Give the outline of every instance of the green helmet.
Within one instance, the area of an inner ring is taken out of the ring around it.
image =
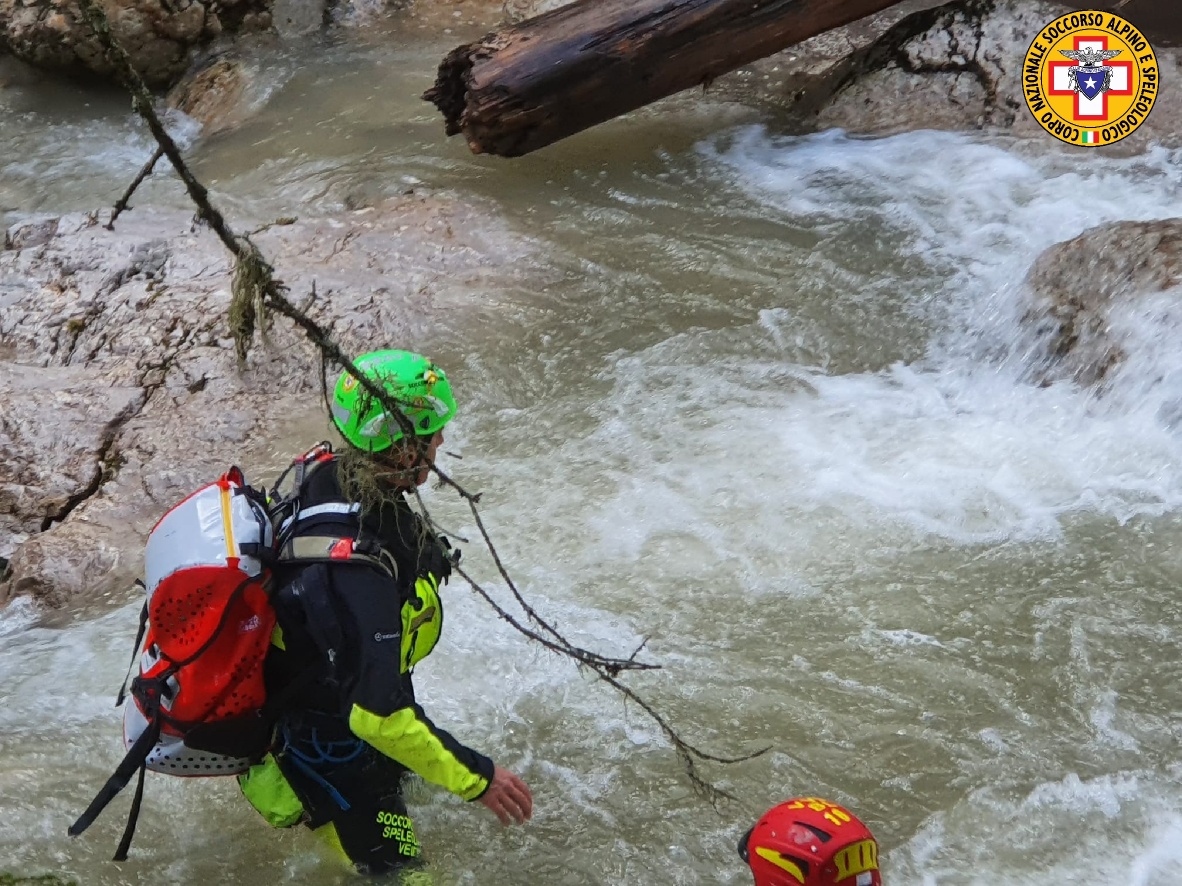
[[[419,436],[430,436],[442,428],[457,412],[450,385],[443,371],[423,355],[401,350],[383,350],[365,354],[355,360],[355,365],[366,378],[382,387],[399,405]],[[346,371],[341,373],[336,384],[331,408],[334,424],[348,442],[359,449],[376,452],[385,450],[405,435],[397,418],[388,417],[381,403],[367,392],[353,376]]]

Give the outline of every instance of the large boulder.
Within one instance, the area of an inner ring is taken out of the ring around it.
[[[837,126],[859,132],[890,133],[918,128],[1011,128],[1026,112],[1023,105],[1020,74],[1023,58],[1032,38],[1063,9],[1038,0],[958,0],[906,16],[869,46],[851,56],[832,96],[815,113],[818,127]]]
[[[1112,338],[1110,318],[1112,308],[1172,289],[1182,283],[1182,218],[1143,222],[1127,221],[1090,228],[1075,238],[1046,249],[1030,269],[1026,281],[1033,303],[1024,318],[1045,350],[1037,370],[1042,384],[1067,379],[1086,386],[1101,383],[1125,357],[1120,342]]]
[[[270,0],[135,0],[99,0],[111,23],[113,33],[128,52],[136,68],[150,87],[164,87],[173,83],[188,67],[190,51],[222,34],[257,30],[270,27]],[[0,0],[0,48],[37,67],[75,74],[97,74],[108,78],[113,70],[75,0]]]
[[[170,504],[235,463],[261,468],[270,481],[296,449],[329,435],[315,349],[281,318],[240,366],[227,328],[231,269],[225,249],[206,227],[194,227],[191,213],[136,209],[109,231],[95,216],[80,215],[24,225],[6,233],[8,248],[0,253],[0,435],[6,454],[0,473],[0,602],[25,594],[55,606],[126,587],[142,567],[142,548],[148,529]],[[296,301],[349,352],[422,340],[441,312],[436,302],[475,304],[491,278],[519,276],[529,247],[476,209],[445,200],[409,194],[372,208],[308,220],[281,220],[251,238],[274,263]]]

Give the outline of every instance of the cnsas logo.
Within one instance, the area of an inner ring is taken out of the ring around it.
[[[1097,11],[1068,13],[1049,23],[1033,41],[1025,57],[1023,68],[1023,88],[1026,104],[1042,128],[1064,142],[1087,146],[1111,144],[1128,137],[1145,121],[1153,107],[1159,89],[1159,74],[1155,54],[1145,37],[1129,22],[1116,14]]]

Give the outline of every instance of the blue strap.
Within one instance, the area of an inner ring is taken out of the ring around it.
[[[359,739],[330,741],[323,744],[319,741],[318,730],[312,729],[310,744],[315,756],[309,754],[297,747],[291,736],[289,728],[285,725],[282,730],[285,756],[302,772],[322,787],[345,812],[351,809],[350,805],[340,793],[315,767],[322,765],[338,765],[350,762],[358,758],[365,750],[366,744]],[[339,747],[344,747],[344,751],[339,753],[335,750]]]
[[[365,743],[359,739],[333,741],[327,743],[327,747],[321,745],[316,730],[313,730],[312,741],[312,746],[319,756],[318,762],[333,764],[341,764],[350,762],[360,756],[365,751]],[[341,754],[336,754],[332,749],[338,746],[343,746],[346,750]]]
[[[351,807],[350,805],[334,786],[297,755],[293,754],[288,757],[292,764],[312,780],[321,786],[340,807],[344,811],[348,811]]]
[[[282,732],[286,750],[311,765],[338,765],[351,762],[364,752],[366,745],[362,740],[356,738],[331,741],[322,744],[319,738],[317,729],[312,728],[310,740],[294,740],[288,726],[284,725]],[[309,753],[305,748],[310,747],[314,753]],[[335,750],[339,747],[343,748],[342,753]]]

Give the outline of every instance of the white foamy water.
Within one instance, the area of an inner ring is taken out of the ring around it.
[[[62,107],[26,111],[8,117],[0,126],[0,221],[5,227],[33,215],[59,214],[76,209],[88,210],[113,205],[151,157],[157,145],[135,115],[123,109],[127,103],[121,100],[117,111],[110,99],[96,98],[93,103],[74,98]],[[170,200],[177,206],[183,193],[179,183],[171,176],[168,161],[162,158],[156,165],[157,173],[139,191],[140,200]],[[189,149],[200,133],[200,125],[182,114],[170,112],[163,115],[167,129],[182,151]]]
[[[1029,302],[1019,282],[1038,252],[1091,226],[1117,220],[1171,217],[1179,211],[1182,180],[1175,154],[1159,149],[1142,158],[1115,160],[1085,155],[1022,156],[1011,149],[953,134],[920,132],[874,141],[847,138],[838,132],[785,140],[751,127],[701,149],[730,181],[774,212],[797,221],[812,218],[823,228],[872,219],[903,235],[906,249],[949,271],[935,310],[940,322],[922,360],[892,365],[878,372],[834,375],[807,364],[794,369],[800,387],[766,382],[767,366],[749,365],[742,381],[720,396],[744,409],[741,427],[775,437],[774,454],[788,469],[786,496],[813,506],[840,507],[853,519],[897,520],[923,532],[966,543],[1055,534],[1062,514],[1090,510],[1119,518],[1170,511],[1182,500],[1178,416],[1182,359],[1177,333],[1182,311],[1177,292],[1123,306],[1114,317],[1114,338],[1130,356],[1104,396],[1065,383],[1042,389],[1033,383],[1019,347],[1028,338],[1018,319]],[[759,320],[775,345],[792,329],[791,310],[769,307]],[[884,269],[904,291],[907,282]]]

